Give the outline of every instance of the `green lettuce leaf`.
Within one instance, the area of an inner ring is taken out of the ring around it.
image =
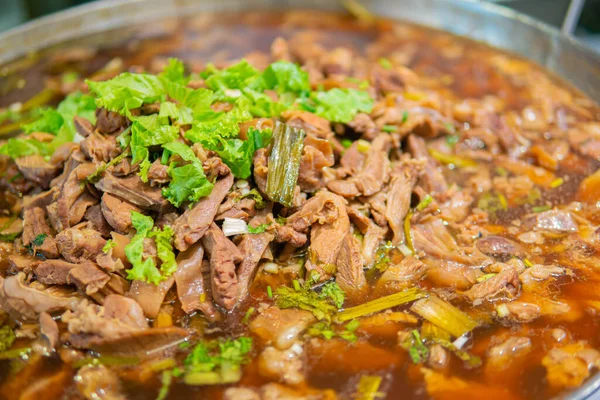
[[[328,91],[312,92],[309,99],[301,102],[301,105],[318,115],[333,122],[349,123],[358,112],[363,112],[370,113],[373,106],[373,100],[368,93],[360,90],[345,88],[346,89],[335,88]]]
[[[278,61],[268,66],[263,73],[262,77],[267,89],[274,89],[280,94],[287,92],[291,92],[298,93],[310,91],[310,86],[308,73],[304,71],[296,64],[285,61]]]
[[[260,76],[259,72],[245,60],[241,60],[240,62],[222,70],[218,70],[212,64],[208,65],[205,74],[205,83],[207,87],[216,91],[224,91],[228,89],[242,89],[249,85],[253,81]]]
[[[184,86],[188,83],[190,79],[185,74],[185,67],[182,61],[173,57],[168,60],[168,64],[165,68],[159,75],[160,78],[173,82],[177,83]]]
[[[129,110],[140,107],[143,103],[151,103],[162,100],[165,94],[165,89],[161,79],[155,75],[124,72],[112,79],[98,82],[85,80],[91,92],[97,96],[96,105],[127,116]]]

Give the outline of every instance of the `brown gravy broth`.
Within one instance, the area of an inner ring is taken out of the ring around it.
[[[458,166],[456,157],[439,167],[448,183],[464,187],[477,187],[477,196],[466,211],[470,217],[478,207],[489,217],[483,222],[473,222],[473,231],[466,234],[454,222],[447,225],[453,236],[502,236],[519,243],[525,249],[527,262],[537,265],[559,265],[565,272],[543,280],[535,280],[536,290],[522,290],[517,300],[540,305],[543,315],[527,323],[499,317],[495,307],[504,301],[486,301],[473,305],[430,276],[415,284],[436,291],[471,316],[484,322],[471,333],[464,349],[483,360],[480,367],[471,367],[449,352],[449,365],[439,370],[413,363],[405,350],[398,345],[398,331],[416,329],[421,325],[389,322],[357,332],[357,343],[311,338],[304,340],[306,382],[294,390],[304,398],[336,398],[319,390],[332,390],[340,398],[355,398],[361,375],[381,375],[380,399],[546,399],[573,388],[550,383],[543,361],[554,348],[583,341],[587,349],[600,349],[600,296],[598,292],[600,259],[599,214],[595,205],[582,203],[581,182],[598,169],[599,144],[600,140],[600,110],[594,103],[531,63],[475,42],[430,29],[382,20],[370,26],[339,15],[300,11],[286,14],[258,13],[196,17],[143,28],[144,34],[122,45],[91,51],[85,47],[41,53],[37,62],[0,79],[1,107],[30,97],[45,86],[57,89],[56,100],[77,87],[60,82],[64,71],[76,71],[81,77],[97,74],[111,60],[122,59],[122,70],[160,72],[168,57],[179,57],[194,71],[201,71],[209,61],[222,68],[228,61],[244,56],[260,69],[269,64],[270,45],[276,37],[290,39],[301,34],[331,50],[341,46],[348,47],[373,63],[384,57],[397,65],[403,65],[417,75],[420,82],[403,93],[408,99],[452,117],[461,140],[450,148],[445,136],[427,138],[428,148],[476,161],[476,165]],[[0,397],[9,399],[24,393],[33,398],[85,399],[73,379],[78,369],[64,360],[82,357],[64,346],[63,353],[43,357],[35,352],[21,359],[0,360]],[[186,316],[173,289],[164,300],[172,306],[172,324],[195,330],[195,337],[213,338],[253,336],[243,318],[250,308],[261,309],[263,303],[271,303],[266,288],[291,284],[288,276],[259,271],[247,298],[219,322],[209,323],[200,313]],[[155,398],[161,385],[160,374],[152,371],[150,360],[136,365],[106,365],[120,377],[124,396],[129,399]],[[580,233],[535,234],[533,238],[522,238],[524,220],[556,207],[573,213]],[[190,386],[174,379],[167,398],[221,399],[227,386]],[[252,361],[243,367],[242,380],[231,386],[257,388],[273,381],[260,375],[258,357],[261,346],[257,345],[251,354]],[[531,344],[525,353],[516,352],[494,364],[489,351],[511,337],[528,338]],[[506,125],[519,133],[517,146],[507,140],[505,152],[501,139],[487,131],[480,134],[476,130],[505,129]],[[20,326],[23,337],[17,339],[12,348],[31,346],[39,329],[33,324]],[[569,140],[569,130],[579,126],[591,136],[589,144]],[[362,296],[347,298],[346,308],[379,297],[372,289]],[[19,202],[19,192],[5,189],[5,211]],[[456,193],[435,200],[441,208],[459,208],[451,202]],[[7,272],[9,248],[2,247],[0,266]],[[481,108],[489,110],[490,118],[503,117],[486,124]],[[177,350],[173,356],[180,364],[188,350]],[[551,153],[566,142],[568,155]],[[507,152],[526,153],[517,161],[506,156]],[[581,369],[582,358],[572,357],[569,362]],[[21,89],[16,82],[15,75],[26,82]],[[394,311],[408,311],[411,305],[396,307]],[[590,376],[596,372],[600,358],[590,370]],[[544,140],[554,143],[545,149],[540,143]],[[35,392],[36,384],[44,388],[44,394]],[[491,135],[489,144],[480,139]]]

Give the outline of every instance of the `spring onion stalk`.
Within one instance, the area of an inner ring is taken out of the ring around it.
[[[276,122],[273,132],[273,145],[268,162],[268,169],[266,189],[266,194],[272,201],[280,203],[288,207],[292,206],[295,189],[299,173],[300,162],[303,149],[304,134],[303,130],[290,127],[284,123]]]
[[[550,187],[552,188],[556,188],[560,186],[564,183],[564,179],[562,178],[557,178],[550,183]]]
[[[433,200],[432,196],[428,194],[419,202],[419,203],[416,207],[417,210],[420,211],[424,210]]]
[[[457,308],[436,296],[432,296],[425,299],[420,300],[412,305],[411,310],[426,320],[445,330],[455,337],[459,337],[472,330],[479,325],[475,321],[466,314]]]
[[[140,363],[140,359],[137,357],[108,356],[101,356],[99,357],[87,357],[77,361],[73,363],[73,367],[78,368],[87,365],[96,365],[115,366],[119,366],[136,365]]]
[[[383,394],[378,392],[382,380],[381,376],[363,375],[360,379],[357,390],[357,395],[354,397],[358,400],[375,400],[376,398],[383,397]]]
[[[163,371],[161,378],[161,387],[157,396],[156,400],[164,400],[168,397],[170,387],[172,383],[172,379],[173,373],[169,370],[165,370],[167,371]]]
[[[453,165],[460,168],[465,167],[472,167],[478,164],[474,161],[467,158],[455,155],[447,154],[441,152],[434,149],[429,149],[431,156],[442,164]]]
[[[426,340],[433,340],[431,341],[441,340],[449,342],[451,341],[451,337],[449,333],[443,329],[432,323],[428,321],[424,321],[421,328],[421,336]]]
[[[225,217],[223,222],[222,229],[225,236],[231,236],[248,233],[248,227],[245,221],[241,219],[235,218],[229,218]]]
[[[477,282],[483,282],[495,276],[497,274],[493,273],[489,273],[478,277],[477,280]]]
[[[360,317],[375,313],[392,307],[408,303],[427,296],[425,292],[418,288],[412,288],[407,290],[373,300],[358,306],[348,308],[336,314],[335,321],[340,323]]]
[[[242,372],[239,366],[235,365],[228,368],[222,367],[220,371],[203,372],[199,371],[189,372],[185,373],[183,380],[185,384],[193,386],[209,385],[226,384],[238,382],[241,378]]]

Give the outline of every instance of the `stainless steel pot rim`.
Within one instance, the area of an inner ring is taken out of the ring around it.
[[[570,36],[563,35],[559,30],[525,15],[499,5],[477,0],[362,0],[362,4],[375,13],[389,18],[413,22],[475,39],[507,51],[512,51],[545,67],[573,84],[600,104],[600,55]],[[0,64],[12,61],[29,53],[84,36],[113,30],[137,23],[179,16],[185,16],[204,11],[228,11],[264,8],[283,10],[296,8],[340,11],[344,9],[337,1],[311,0],[103,0],[82,5],[37,19],[0,34]],[[600,372],[578,388],[562,397],[571,400],[591,399],[600,388]],[[518,46],[526,39],[538,39],[535,47]]]

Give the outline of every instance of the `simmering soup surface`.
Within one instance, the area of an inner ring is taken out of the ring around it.
[[[600,108],[529,62],[439,31],[385,21],[364,22],[336,15],[297,11],[283,14],[208,15],[140,28],[144,36],[115,47],[65,46],[6,66],[0,79],[0,240],[0,399],[217,399],[240,400],[303,399],[547,399],[577,388],[600,368],[600,212]]]

